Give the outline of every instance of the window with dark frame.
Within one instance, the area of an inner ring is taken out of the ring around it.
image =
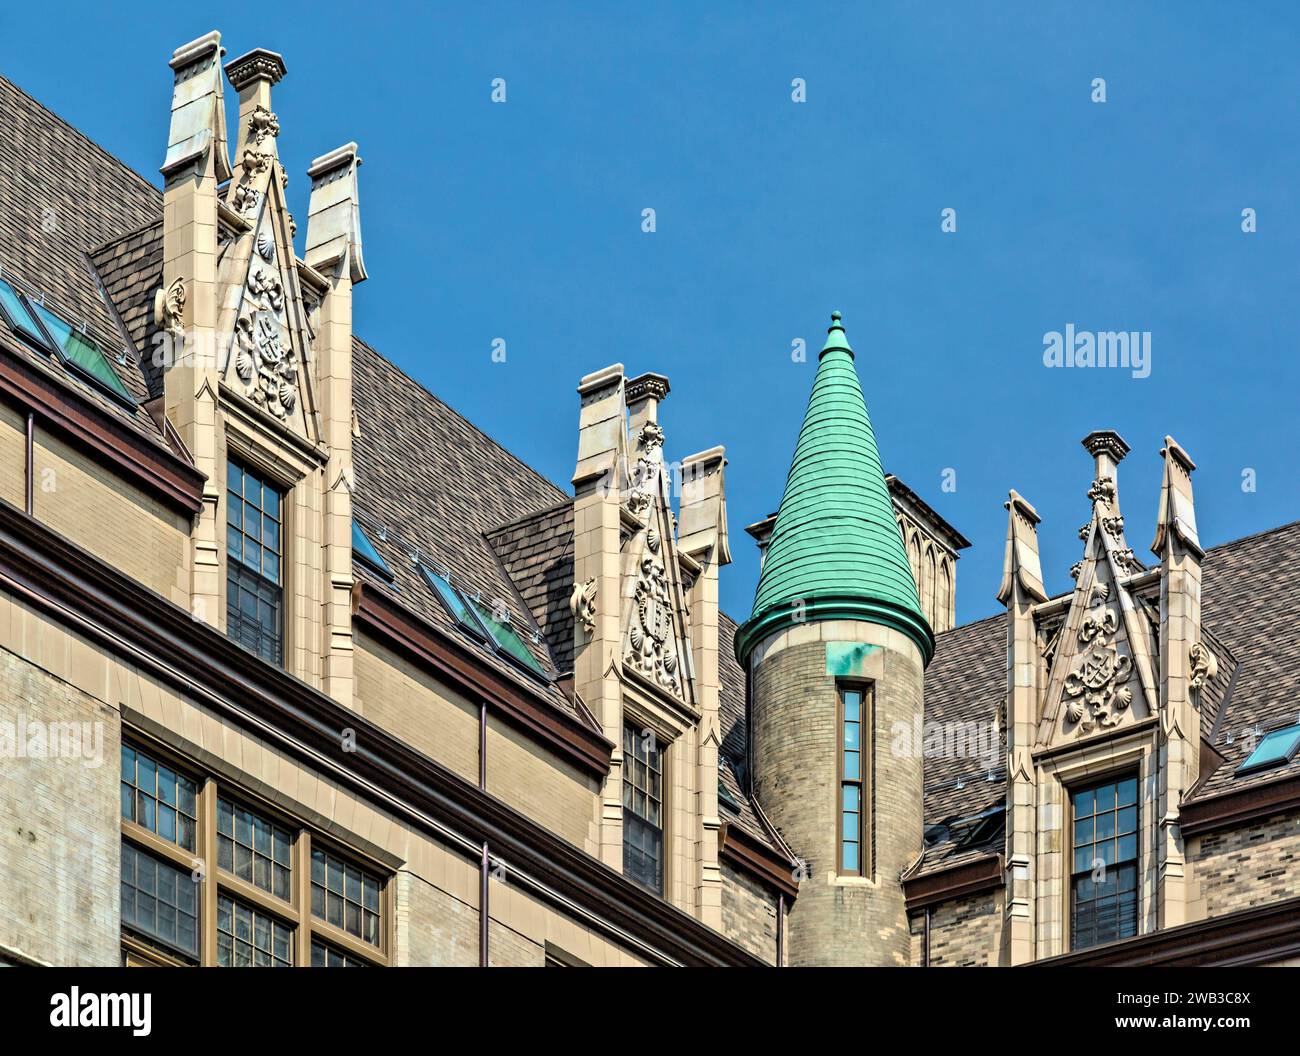
[[[840,801],[839,834],[839,873],[843,875],[866,875],[869,868],[870,843],[867,828],[870,763],[864,731],[867,727],[869,702],[862,686],[840,685],[839,690],[839,745]]]
[[[253,796],[195,768],[188,774],[167,760],[168,753],[145,750],[124,740],[122,747],[121,814],[121,907],[123,963],[134,965],[186,965],[277,966],[281,965],[374,966],[391,963],[385,921],[390,910],[383,876],[356,863],[346,850],[317,845],[313,831],[291,818],[244,805]],[[216,848],[216,869],[197,869],[196,847]],[[297,862],[311,863],[311,879],[323,878],[323,884],[299,883]]]
[[[1070,929],[1071,949],[1080,949],[1134,936],[1138,934],[1138,828],[1137,777],[1127,776],[1075,791],[1072,795],[1072,860]]]
[[[272,664],[281,664],[283,655],[283,493],[247,469],[232,461],[227,468],[227,635]]]
[[[217,964],[222,967],[293,967],[293,929],[272,916],[226,894],[218,897],[217,926]]]
[[[379,945],[379,903],[380,881],[376,876],[321,849],[313,848],[312,852],[311,905],[313,915],[369,943]]]
[[[222,797],[218,800],[217,823],[218,867],[288,902],[292,896],[291,882],[292,878],[291,859],[293,837],[290,832],[259,814]]]
[[[624,812],[623,853],[624,873],[628,878],[661,895],[664,884],[663,776],[662,750],[655,733],[628,722],[624,727],[623,794]]]

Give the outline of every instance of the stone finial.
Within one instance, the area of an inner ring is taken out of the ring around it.
[[[174,72],[174,85],[167,153],[160,171],[166,177],[192,164],[204,160],[211,151],[215,177],[220,182],[230,178],[231,170],[226,142],[226,125],[220,64],[223,53],[220,32],[213,31],[176,49],[169,63]]]
[[[272,86],[279,82],[285,75],[287,71],[282,55],[259,47],[225,64],[225,72],[235,90],[243,92],[244,88],[258,80],[266,80]]]
[[[362,163],[356,143],[352,142],[313,160],[307,174],[312,182],[306,242],[305,262],[319,270],[326,271],[345,258],[353,285],[367,278],[362,252],[362,242],[359,218],[359,191],[357,170]]]
[[[1110,430],[1097,430],[1088,434],[1081,442],[1096,462],[1096,478],[1113,477],[1116,468],[1131,449],[1117,432]]]
[[[657,422],[657,405],[665,399],[670,390],[669,380],[666,376],[652,372],[648,372],[626,382],[626,399],[628,408],[632,416],[634,426],[645,421]]]
[[[1047,596],[1043,585],[1037,535],[1037,527],[1041,519],[1032,505],[1012,489],[1004,506],[1009,512],[1003,576],[996,600],[1003,604],[1009,604],[1018,586],[1033,602],[1044,602]]]

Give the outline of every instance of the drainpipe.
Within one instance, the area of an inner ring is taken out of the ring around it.
[[[489,967],[489,891],[490,865],[489,844],[484,840],[482,847],[480,886],[480,967]],[[481,702],[480,707],[479,738],[479,789],[486,791],[487,763],[487,702]]]
[[[29,412],[26,417],[25,454],[25,511],[29,517],[34,515],[34,412]]]
[[[488,842],[484,841],[482,848],[480,883],[480,966],[485,968],[489,966],[489,852]]]
[[[778,893],[776,904],[776,967],[784,967],[784,954],[785,906],[785,899],[783,894]]]
[[[923,952],[923,967],[930,967],[931,922],[932,916],[932,907],[926,906],[924,913]]]

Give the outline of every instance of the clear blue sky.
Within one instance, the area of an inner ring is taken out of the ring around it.
[[[0,16],[0,71],[155,182],[166,144],[172,48],[217,27],[232,57],[258,45],[283,53],[290,73],[274,91],[292,208],[305,218],[309,159],[353,138],[362,146],[362,225],[371,280],[357,291],[356,331],[549,478],[566,485],[575,463],[578,377],[612,362],[668,374],[674,390],[662,410],[670,459],[724,443],[734,562],[723,574],[723,607],[741,619],[749,613],[758,561],[743,527],[777,507],[830,310],[842,309],[885,463],[975,543],[958,565],[958,620],[995,612],[1010,486],[1037,505],[1048,588],[1067,588],[1092,467],[1078,441],[1093,428],[1116,428],[1134,448],[1119,477],[1130,542],[1142,557],[1152,537],[1163,435],[1171,432],[1199,463],[1195,484],[1202,539],[1211,545],[1298,518],[1299,382],[1295,304],[1300,286],[1300,32],[1293,4],[711,4],[591,5],[318,3],[150,6],[133,15],[99,3],[64,20],[60,4],[8,5]],[[1043,367],[1043,334],[1073,324],[1080,330],[1151,331],[1152,374]],[[506,78],[507,104],[489,101],[494,77]],[[790,362],[796,337],[811,346],[807,364]],[[957,210],[957,233],[940,232],[942,209]],[[1258,233],[1242,233],[1242,209],[1257,210]],[[656,209],[657,232],[641,232],[642,209]],[[507,363],[491,362],[492,339],[506,340]],[[791,101],[793,78],[806,79],[807,102]],[[1106,79],[1106,103],[1090,101],[1095,77]],[[956,470],[956,492],[941,492],[942,472]],[[1256,471],[1257,491],[1242,491],[1245,468]]]

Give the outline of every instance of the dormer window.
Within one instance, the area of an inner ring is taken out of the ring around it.
[[[283,660],[283,494],[247,468],[230,461],[227,470],[227,632],[229,637],[271,663],[279,665]]]

